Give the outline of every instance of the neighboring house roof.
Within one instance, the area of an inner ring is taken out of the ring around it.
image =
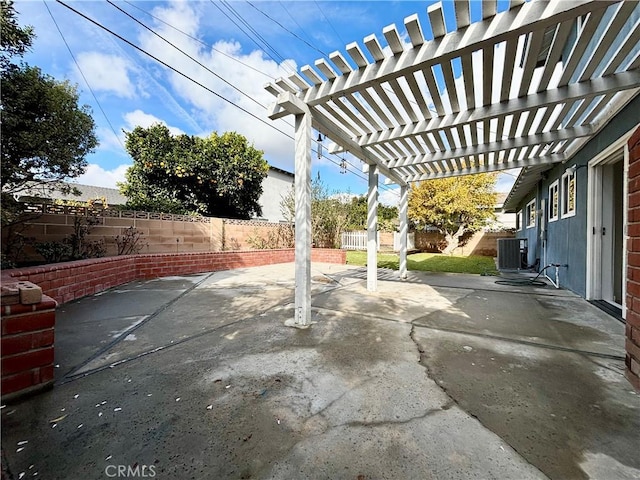
[[[269,170],[272,171],[274,171],[282,174],[287,175],[293,178],[296,176],[292,173],[282,169],[276,167],[270,166],[269,165]]]
[[[73,195],[73,193],[65,194],[60,191],[60,187],[51,189],[49,185],[35,184],[29,188],[22,191],[19,199],[23,199],[31,197],[55,200],[64,200],[84,202],[104,197],[108,205],[124,205],[128,199],[120,193],[118,189],[88,185],[64,182],[60,182],[60,186],[67,185],[80,191],[80,195]]]

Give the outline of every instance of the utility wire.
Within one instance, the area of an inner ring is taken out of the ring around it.
[[[60,4],[79,15],[98,27],[113,35],[133,48],[144,54],[183,77],[211,93],[222,100],[234,106],[262,123],[271,127],[286,136],[293,139],[293,137],[275,126],[254,114],[248,110],[226,98],[213,90],[163,61],[157,57],[131,42],[112,30],[89,17],[88,16],[60,0],[55,1]]]
[[[306,38],[310,40],[311,38],[307,33],[305,30],[298,22],[290,12],[282,1],[279,1],[279,3],[291,19],[298,27],[304,34]]]
[[[270,79],[274,79],[271,75],[264,72],[247,63],[243,62],[237,58],[229,54],[210,45],[196,37],[174,26],[140,7],[134,3],[127,0],[122,0],[127,4],[148,15],[157,21],[162,23],[172,29],[210,49],[240,64],[261,74]]]
[[[126,15],[147,30],[196,63],[207,71],[244,96],[261,107],[266,109],[267,107],[259,102],[254,98],[243,91],[213,71],[205,65],[174,44],[130,14],[112,2],[111,0],[107,0],[108,3]]]
[[[306,40],[302,38],[294,32],[290,30],[279,22],[257,7],[254,4],[247,0],[248,4],[267,18],[279,26],[284,30],[299,40],[304,43],[312,49],[318,52],[323,56],[328,58],[328,55],[324,52],[320,50]]]
[[[75,64],[80,74],[85,82],[99,109],[102,113],[106,121],[118,142],[119,142],[123,149],[125,148],[121,140],[98,99],[89,82],[82,70],[62,32],[57,22],[48,6],[46,1],[42,0],[45,6],[69,53]]]
[[[83,13],[60,0],[55,1],[83,18],[98,27],[106,31],[140,52],[156,61],[164,66],[211,93],[222,100],[230,104],[264,124],[284,135],[294,141],[294,137],[261,118],[206,86],[173,67],[152,54],[148,52],[102,24]],[[363,180],[369,181],[356,170],[350,170],[346,169]],[[339,167],[340,163],[325,155],[320,155]],[[382,188],[389,189],[386,185],[382,184]]]
[[[340,35],[334,27],[331,22],[324,13],[316,0],[314,0],[315,5],[327,22],[341,42],[342,46],[346,45],[346,42],[342,39]]]

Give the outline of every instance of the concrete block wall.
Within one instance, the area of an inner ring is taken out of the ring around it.
[[[43,296],[37,303],[25,305],[20,303],[14,303],[6,304],[7,297],[3,295],[1,318],[1,385],[2,401],[8,401],[23,395],[36,392],[53,386],[54,376],[54,335],[56,302],[48,296]]]
[[[640,128],[638,128],[628,141],[629,157],[628,188],[628,229],[627,258],[628,262],[626,298],[627,313],[626,318],[626,339],[625,343],[626,355],[625,361],[626,365],[626,376],[636,389],[640,391]]]
[[[3,283],[20,280],[32,282],[40,286],[43,292],[62,304],[89,295],[138,279],[147,279],[167,276],[189,274],[290,262],[294,262],[294,249],[279,249],[273,250],[236,251],[191,253],[144,254],[91,259],[2,271]],[[335,249],[312,249],[312,261],[317,262],[346,264],[346,252]]]
[[[180,215],[138,212],[120,212],[107,210],[93,212],[98,223],[92,227],[87,237],[87,241],[103,241],[107,251],[106,256],[117,256],[116,236],[123,235],[128,228],[133,227],[142,233],[140,253],[167,253],[206,252],[226,250],[245,250],[253,248],[249,241],[251,237],[268,237],[269,233],[281,228],[282,224],[251,220],[233,220],[210,217],[191,217]],[[84,216],[86,212],[81,208],[72,208],[53,205],[34,205],[33,218],[27,222],[25,230],[21,232],[25,237],[32,238],[37,242],[60,242],[74,232],[74,220],[76,215]],[[43,261],[41,257],[32,246],[26,246],[23,261]]]

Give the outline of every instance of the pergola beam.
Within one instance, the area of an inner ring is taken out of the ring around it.
[[[392,169],[398,167],[428,163],[439,162],[474,155],[485,154],[524,147],[550,143],[573,138],[590,136],[594,130],[589,126],[580,126],[582,127],[566,128],[560,130],[499,141],[483,144],[467,146],[467,147],[411,157],[404,157],[389,163],[388,167]]]
[[[527,111],[543,107],[553,108],[555,105],[562,104],[609,93],[632,89],[638,89],[640,85],[640,71],[632,70],[597,78],[526,96],[461,112],[437,117],[404,126],[399,126],[392,129],[365,135],[356,139],[361,146],[368,146],[389,141],[442,130],[515,114],[521,114]]]
[[[407,181],[411,183],[439,178],[445,178],[466,175],[471,175],[481,173],[486,173],[546,164],[552,164],[566,161],[569,158],[563,154],[553,154],[550,155],[524,159],[473,167],[469,167],[450,172],[442,172],[429,174],[417,175],[411,177],[407,177]]]

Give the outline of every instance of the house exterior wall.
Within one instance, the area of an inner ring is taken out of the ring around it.
[[[542,179],[524,198],[516,210],[523,212],[523,221],[516,233],[516,238],[526,238],[528,242],[528,262],[531,266],[539,258],[541,268],[553,262],[569,266],[559,270],[560,283],[562,287],[573,291],[581,296],[586,297],[587,269],[587,228],[588,182],[588,163],[595,157],[633,128],[637,124],[638,118],[637,113],[640,108],[640,95],[633,100],[568,162],[564,164],[558,164],[544,174]],[[536,197],[536,210],[541,208],[541,199],[545,200],[547,207],[544,212],[546,216],[549,203],[549,186],[558,179],[561,183],[562,176],[567,168],[575,164],[576,168],[576,215],[550,222],[545,218],[546,232],[544,241],[540,237],[540,216],[536,215],[536,228],[526,228],[526,206],[529,201]],[[548,275],[556,274],[554,270],[549,270]]]
[[[262,184],[263,192],[259,200],[262,210],[262,216],[260,218],[270,222],[275,222],[286,221],[281,211],[281,200],[291,191],[294,179],[294,175],[285,171],[271,167],[268,172],[268,176],[264,179]]]
[[[628,142],[629,156],[628,201],[628,229],[627,256],[628,260],[626,304],[627,308],[626,323],[626,376],[636,389],[640,390],[640,128],[638,128]]]

